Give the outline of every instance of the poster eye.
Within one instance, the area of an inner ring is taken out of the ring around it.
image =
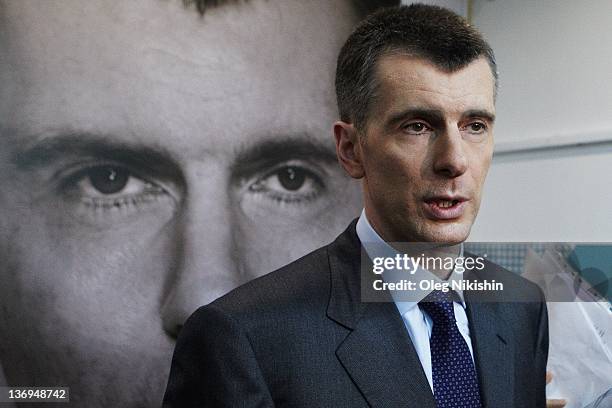
[[[113,164],[100,164],[84,168],[76,172],[77,173],[69,177],[65,184],[65,188],[71,195],[88,200],[95,200],[99,202],[103,201],[107,204],[111,204],[115,200],[119,200],[143,197],[149,194],[161,194],[165,191],[156,184],[136,174],[127,167]]]
[[[305,170],[298,167],[288,166],[283,168],[278,171],[276,177],[278,177],[279,182],[282,187],[289,191],[296,191],[300,189],[304,184],[308,175]]]
[[[115,166],[101,166],[90,169],[86,177],[93,188],[103,195],[110,195],[119,193],[126,187],[131,176],[128,170]]]
[[[250,187],[250,191],[261,193],[270,198],[285,202],[302,202],[314,198],[325,188],[325,184],[315,170],[311,170],[307,164],[291,164],[287,163],[277,167],[266,173],[254,182]]]

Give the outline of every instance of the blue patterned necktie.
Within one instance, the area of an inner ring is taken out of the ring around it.
[[[457,327],[454,312],[452,297],[453,292],[433,291],[419,303],[420,308],[427,313],[433,322],[430,344],[432,366],[433,388],[437,408],[481,408],[479,388],[474,364],[467,344]]]

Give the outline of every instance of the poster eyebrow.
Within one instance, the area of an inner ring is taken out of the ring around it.
[[[314,159],[328,163],[335,163],[337,159],[334,147],[331,143],[329,145],[306,134],[300,134],[292,136],[275,137],[255,143],[242,149],[237,152],[235,163],[233,170],[233,174],[247,174],[253,170],[253,167],[258,167],[263,163],[277,163],[288,160],[295,159]]]
[[[114,160],[142,167],[157,169],[167,174],[178,172],[178,167],[172,158],[171,154],[162,148],[146,146],[122,141],[112,136],[89,132],[72,131],[46,136],[16,151],[11,158],[12,163],[20,170],[28,170],[47,166],[68,156],[81,156]]]

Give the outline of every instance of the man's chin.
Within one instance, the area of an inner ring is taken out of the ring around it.
[[[467,226],[465,222],[458,222],[454,223],[450,222],[443,223],[435,222],[423,235],[423,242],[435,242],[444,245],[456,245],[465,241],[469,235],[471,227],[471,223]]]

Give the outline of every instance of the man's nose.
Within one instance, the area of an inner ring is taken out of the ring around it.
[[[455,178],[465,173],[468,168],[468,160],[465,153],[464,141],[458,128],[455,127],[442,133],[437,136],[433,146],[433,164],[434,170],[437,174],[447,178]]]
[[[177,336],[185,321],[198,307],[207,304],[238,286],[241,281],[238,275],[238,266],[234,254],[231,199],[225,177],[209,177],[193,181],[187,191],[180,214],[177,218],[176,269],[162,305],[161,313],[164,330],[173,337]]]

